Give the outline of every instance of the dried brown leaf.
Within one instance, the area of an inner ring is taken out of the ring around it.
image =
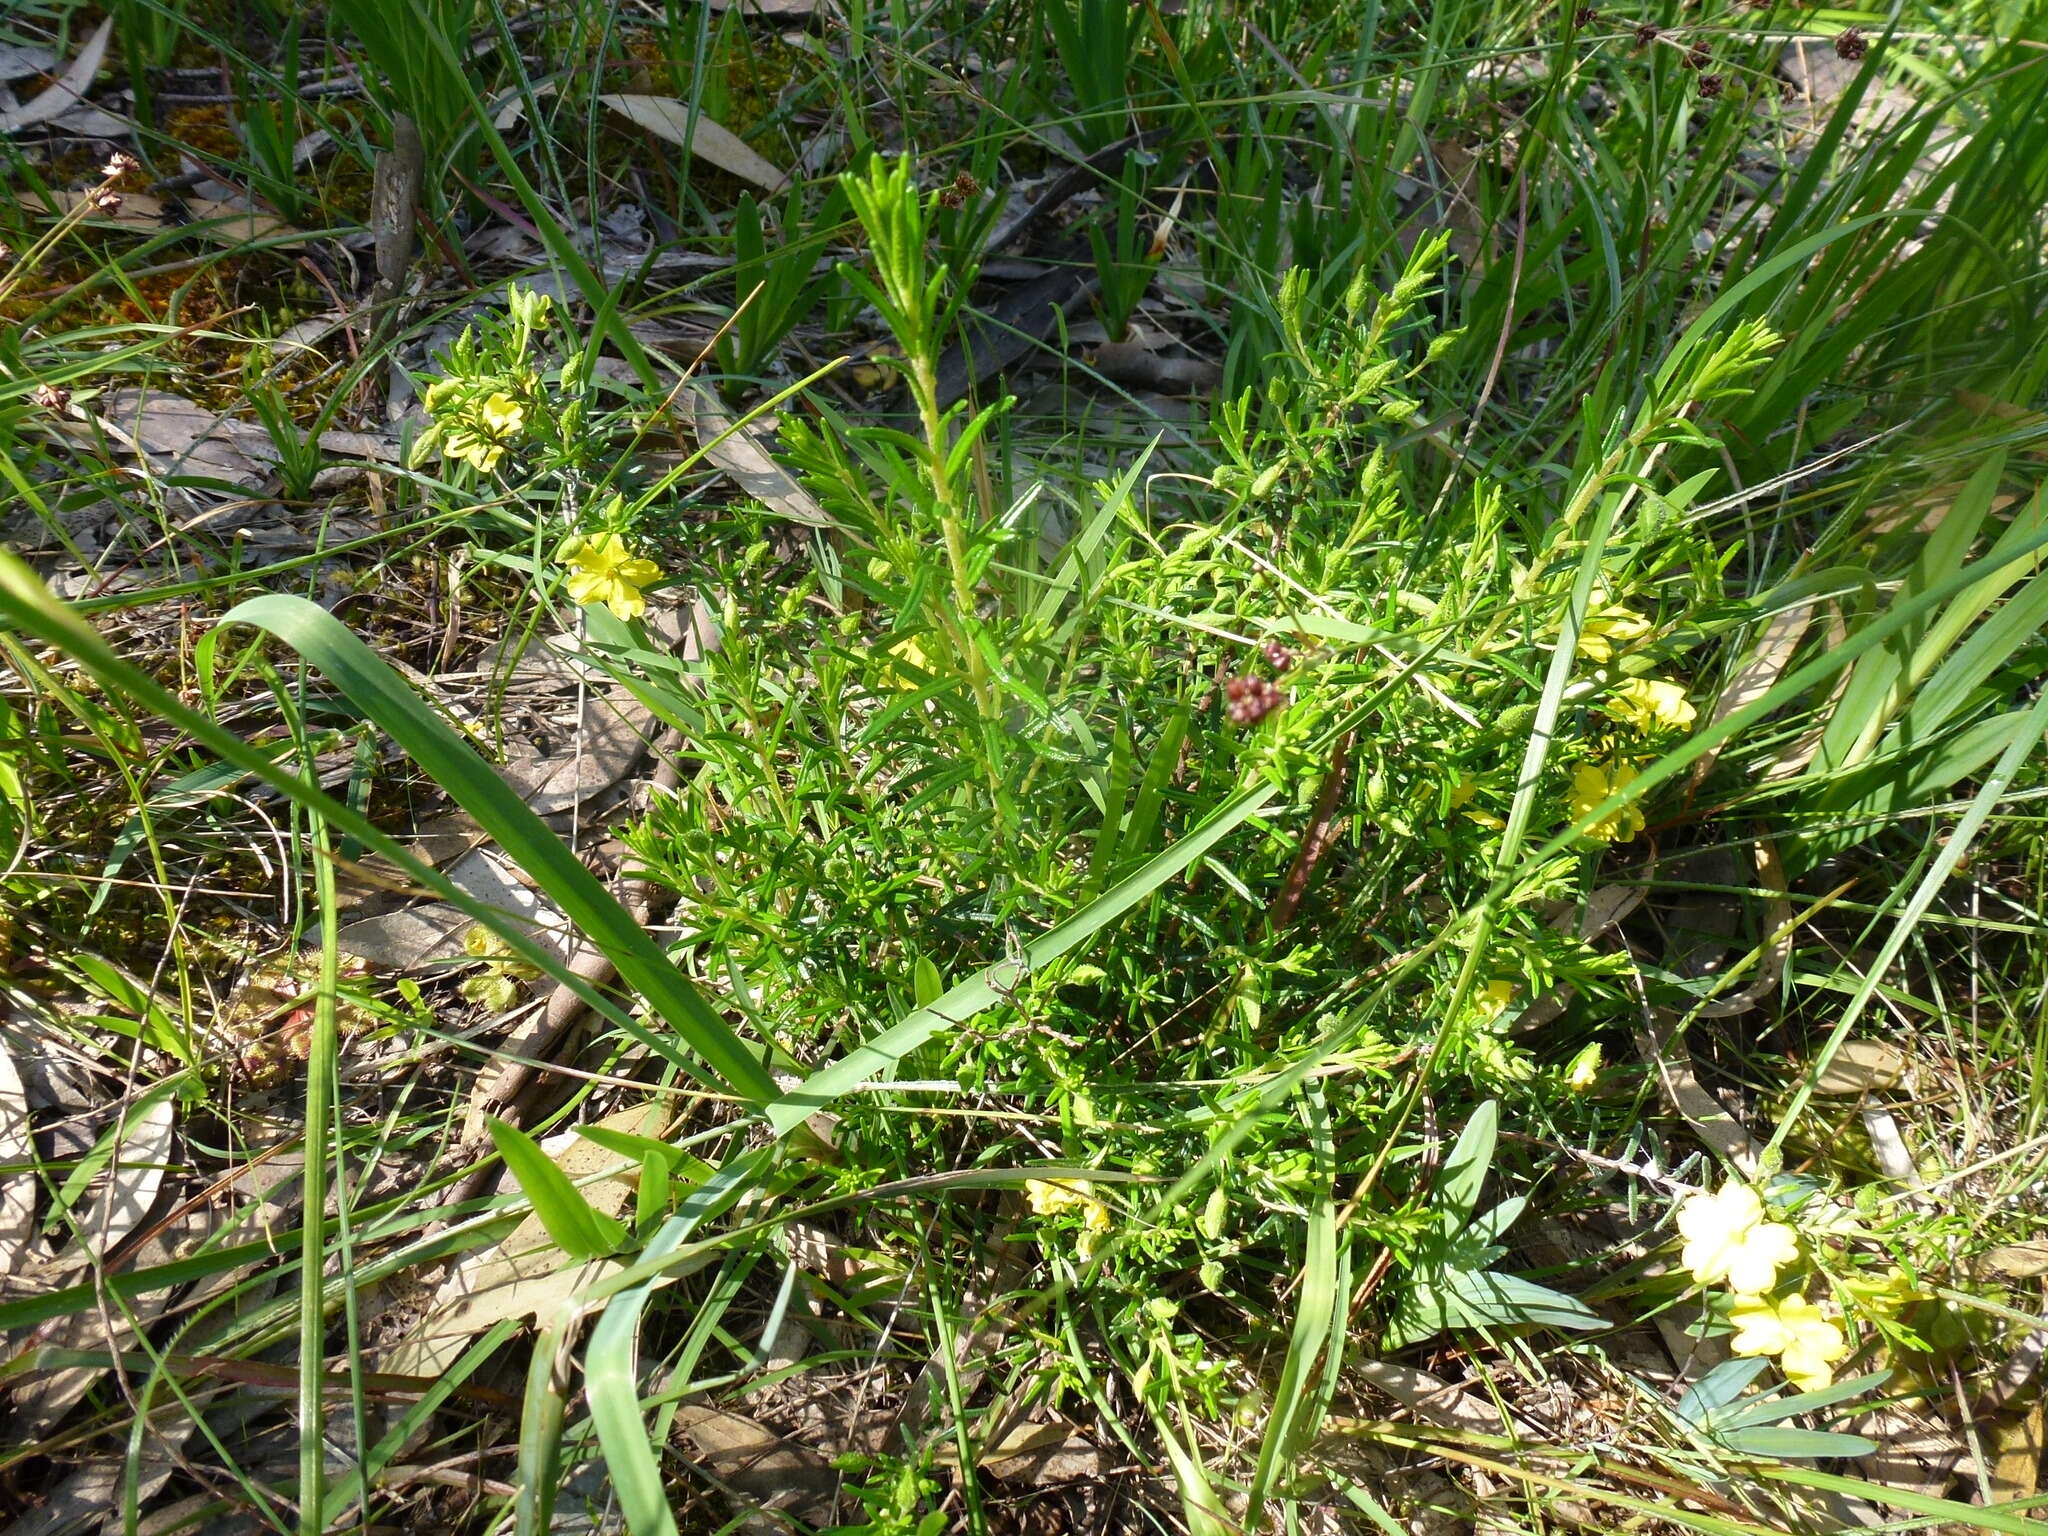
[[[1910,1062],[1906,1053],[1894,1045],[1879,1040],[1857,1039],[1845,1042],[1817,1078],[1814,1092],[1829,1096],[1855,1096],[1896,1086],[1902,1079]]]
[[[832,1521],[840,1477],[831,1463],[812,1449],[786,1439],[752,1419],[728,1410],[687,1404],[676,1411],[675,1432],[687,1442],[704,1471],[719,1484],[752,1504],[789,1514],[812,1526]]]
[[[1810,625],[1817,604],[1810,601],[1773,614],[1751,652],[1719,696],[1708,725],[1713,726],[1765,695],[1781,676]],[[1692,769],[1690,783],[1696,786],[1705,780],[1721,750],[1718,746],[1702,754]]]
[[[6,132],[54,119],[82,101],[100,67],[108,48],[114,21],[110,17],[101,22],[61,77],[34,98],[0,115],[0,132]]]
[[[179,395],[151,389],[131,388],[108,392],[97,404],[108,429],[132,450],[168,460],[162,467],[165,473],[219,480],[253,492],[267,481],[279,455],[267,430],[260,425],[223,416]]]
[[[726,172],[770,192],[780,191],[788,180],[785,173],[718,122],[700,113],[693,117],[688,104],[670,97],[627,94],[600,95],[599,101],[646,130],[667,141],[689,149],[693,155]]]
[[[620,784],[645,754],[654,715],[622,688],[607,698],[585,697],[578,722],[556,749],[544,752],[529,747],[502,766],[501,775],[536,813],[543,816],[578,807]]]
[[[734,480],[741,490],[784,518],[813,527],[836,527],[836,520],[768,453],[761,432],[751,424],[739,424],[705,391],[693,388],[679,394],[675,408],[685,418],[707,457]]]

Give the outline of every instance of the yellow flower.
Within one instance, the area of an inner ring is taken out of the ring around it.
[[[645,613],[646,601],[640,588],[662,576],[659,566],[651,560],[632,556],[621,536],[611,531],[572,540],[564,549],[563,558],[575,568],[567,582],[568,594],[577,603],[603,603],[621,621],[636,618]]]
[[[1469,1006],[1481,1021],[1489,1023],[1500,1018],[1508,1009],[1515,997],[1516,987],[1511,980],[1497,979],[1489,982],[1475,994]]]
[[[1076,1252],[1084,1262],[1092,1257],[1102,1238],[1110,1232],[1111,1219],[1108,1205],[1093,1194],[1090,1182],[1085,1180],[1063,1181],[1028,1179],[1025,1185],[1027,1201],[1032,1212],[1040,1216],[1049,1216],[1071,1211],[1078,1212],[1082,1220],[1082,1230],[1077,1239]]]
[[[1565,1078],[1566,1086],[1571,1092],[1581,1094],[1588,1092],[1597,1085],[1599,1073],[1602,1063],[1602,1047],[1596,1040],[1581,1050],[1567,1066]]]
[[[1787,1380],[1803,1391],[1816,1391],[1832,1383],[1832,1366],[1845,1357],[1850,1350],[1842,1329],[1813,1303],[1800,1295],[1776,1301],[1763,1297],[1738,1297],[1729,1315],[1737,1330],[1730,1347],[1738,1356],[1776,1356]]]
[[[1689,1196],[1679,1209],[1676,1226],[1686,1240],[1680,1260],[1701,1285],[1725,1282],[1730,1291],[1752,1297],[1770,1291],[1777,1283],[1779,1269],[1797,1255],[1796,1233],[1789,1225],[1768,1221],[1759,1195],[1747,1185],[1731,1182],[1715,1195],[1703,1192]]]
[[[525,420],[525,407],[508,394],[501,391],[492,394],[483,401],[480,410],[481,423],[493,437],[500,439],[510,438],[522,430]]]
[[[481,472],[488,473],[494,469],[504,454],[505,448],[503,444],[463,429],[449,432],[443,450],[447,457],[469,463]]]
[[[1660,730],[1684,730],[1696,721],[1696,709],[1688,702],[1683,687],[1663,679],[1631,678],[1620,684],[1606,702],[1608,712],[1637,731],[1648,735]]]
[[[1589,611],[1579,633],[1576,647],[1579,653],[1598,663],[1608,662],[1618,651],[1651,634],[1650,622],[1623,605],[1604,605]]]
[[[924,686],[923,681],[907,667],[929,675],[933,669],[931,659],[916,636],[909,636],[888,647],[886,654],[894,660],[884,664],[884,674],[891,684],[899,688],[911,690]],[[898,662],[906,664],[899,667]]]
[[[1574,767],[1569,808],[1573,821],[1581,820],[1612,793],[1626,788],[1637,776],[1636,767],[1624,762],[1617,762],[1609,768],[1596,763],[1581,763]],[[1630,803],[1602,817],[1585,828],[1586,835],[1608,842],[1630,841],[1646,824],[1638,804]]]

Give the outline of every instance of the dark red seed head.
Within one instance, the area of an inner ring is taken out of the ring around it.
[[[1868,41],[1862,32],[1853,26],[1838,33],[1833,44],[1838,57],[1846,61],[1857,61],[1862,59],[1868,51]]]

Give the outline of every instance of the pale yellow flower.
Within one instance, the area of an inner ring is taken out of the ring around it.
[[[1652,625],[1640,615],[1622,605],[1603,605],[1588,611],[1577,640],[1577,651],[1595,662],[1606,663],[1619,651],[1652,633]]]
[[[479,409],[482,424],[494,438],[505,439],[518,434],[525,424],[525,407],[511,396],[501,391],[492,394],[483,401]]]
[[[1610,795],[1627,787],[1637,776],[1637,769],[1624,761],[1609,766],[1593,763],[1580,763],[1574,767],[1569,809],[1573,821],[1581,820]],[[1584,829],[1586,835],[1608,842],[1630,841],[1646,824],[1640,806],[1633,802],[1608,813]]]
[[[1676,1225],[1686,1242],[1680,1259],[1698,1284],[1725,1283],[1730,1290],[1743,1295],[1758,1295],[1769,1291],[1776,1285],[1780,1268],[1797,1257],[1797,1236],[1791,1226],[1766,1220],[1763,1203],[1754,1188],[1732,1181],[1717,1193],[1702,1192],[1689,1196],[1679,1209]]]
[[[1086,1180],[1058,1181],[1027,1179],[1025,1189],[1028,1205],[1033,1213],[1040,1216],[1050,1216],[1070,1211],[1078,1213],[1082,1220],[1082,1230],[1076,1240],[1076,1253],[1084,1261],[1092,1257],[1102,1239],[1110,1231],[1111,1217],[1109,1207],[1092,1193],[1092,1185]]]
[[[1679,685],[1663,679],[1631,678],[1617,686],[1606,702],[1607,711],[1632,728],[1644,734],[1689,728],[1696,721],[1696,711]]]
[[[447,457],[470,464],[483,473],[491,472],[502,458],[505,451],[505,445],[490,438],[462,429],[449,432],[443,450]]]
[[[1565,1076],[1566,1087],[1573,1093],[1586,1093],[1597,1085],[1602,1059],[1602,1049],[1600,1043],[1596,1041],[1583,1048],[1568,1065]]]
[[[566,583],[570,598],[579,603],[602,603],[620,620],[631,620],[644,614],[647,604],[641,588],[663,575],[654,561],[632,555],[622,537],[613,531],[574,539],[563,551],[563,559],[575,568]]]
[[[1793,1296],[1777,1302],[1765,1297],[1738,1297],[1729,1315],[1737,1330],[1730,1347],[1738,1356],[1775,1356],[1786,1379],[1804,1392],[1826,1388],[1833,1380],[1832,1366],[1849,1354],[1849,1345],[1840,1326],[1804,1296]]]
[[[1474,995],[1469,1006],[1482,1021],[1491,1022],[1500,1018],[1514,1001],[1516,988],[1512,980],[1496,979],[1489,982]]]

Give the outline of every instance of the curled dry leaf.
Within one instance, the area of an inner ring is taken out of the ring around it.
[[[1708,727],[1715,725],[1768,692],[1785,670],[1810,625],[1817,604],[1811,601],[1785,609],[1771,617],[1752,651],[1717,699]],[[1692,769],[1690,784],[1695,787],[1704,781],[1721,751],[1718,747],[1703,753]]]
[[[730,174],[772,193],[781,190],[787,181],[786,174],[725,127],[699,112],[693,116],[687,104],[670,97],[627,94],[600,95],[599,101],[654,135],[689,150],[693,155]]]
[[[738,423],[705,391],[694,388],[681,392],[675,403],[706,455],[744,491],[784,518],[813,527],[836,527],[835,519],[786,471],[768,453],[758,429],[749,423]]]
[[[99,25],[62,76],[34,98],[0,115],[0,132],[9,132],[53,119],[82,102],[106,54],[113,26],[111,16]]]

